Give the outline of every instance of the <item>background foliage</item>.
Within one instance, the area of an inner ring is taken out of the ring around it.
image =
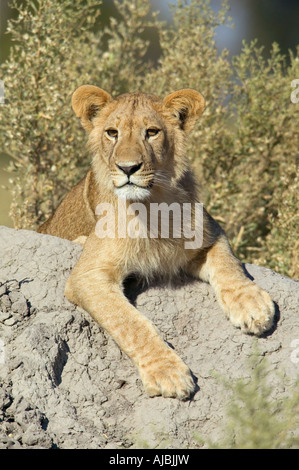
[[[236,254],[244,261],[265,265],[292,277],[299,276],[298,207],[299,104],[291,102],[291,81],[299,76],[299,52],[284,58],[277,44],[273,44],[270,59],[264,59],[262,47],[255,41],[243,44],[243,51],[229,62],[226,49],[219,55],[214,40],[216,26],[230,23],[226,1],[217,13],[213,12],[208,0],[179,1],[172,9],[173,22],[170,26],[158,21],[156,13],[151,14],[148,0],[115,1],[118,12],[117,19],[111,16],[109,25],[99,29],[94,26],[102,8],[99,0],[28,0],[21,5],[14,0],[13,4],[18,11],[18,18],[9,22],[8,29],[14,42],[9,58],[0,68],[0,77],[5,81],[6,103],[0,110],[0,143],[5,152],[14,158],[10,166],[12,199],[11,215],[17,228],[36,228],[53,210],[64,195],[82,176],[89,165],[90,159],[85,150],[86,138],[70,108],[71,95],[78,86],[85,83],[95,84],[114,94],[141,89],[162,96],[176,89],[190,87],[200,90],[206,98],[207,108],[190,141],[189,156],[201,179],[203,201],[211,213],[226,230]],[[159,40],[161,51],[159,62],[152,63],[150,51],[151,45],[146,38],[149,29],[153,29]]]
[[[227,407],[222,427],[222,438],[217,443],[211,442],[207,443],[210,448],[245,449],[298,449],[299,443],[298,429],[299,419],[299,384],[298,380],[291,385],[286,380],[282,373],[273,373],[265,357],[261,358],[257,345],[253,342],[252,353],[247,363],[247,367],[251,379],[241,379],[232,381],[232,379],[217,377],[222,383],[226,394],[230,395],[229,403]],[[275,394],[271,381],[271,376],[282,385],[283,390],[287,386],[289,390],[288,396],[282,399]]]

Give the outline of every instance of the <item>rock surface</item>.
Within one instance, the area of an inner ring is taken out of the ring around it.
[[[84,311],[70,304],[64,297],[64,284],[82,249],[80,245],[53,237],[28,231],[0,227],[0,448],[106,448],[110,449],[140,447],[176,449],[202,447],[196,436],[214,441],[220,438],[229,397],[216,373],[229,380],[250,377],[251,372],[247,365],[255,338],[243,334],[226,320],[209,285],[200,282],[182,281],[175,286],[155,286],[142,290],[133,285],[128,287],[128,294],[139,310],[153,321],[166,341],[171,344],[193,372],[199,388],[192,401],[181,402],[175,399],[147,398],[135,367],[114,342]],[[270,333],[258,339],[259,355],[266,356],[272,372],[271,381],[275,396],[282,396],[289,391],[282,383],[292,384],[299,372],[299,283],[266,269],[246,264],[246,269],[259,285],[269,292],[276,303],[277,324]]]

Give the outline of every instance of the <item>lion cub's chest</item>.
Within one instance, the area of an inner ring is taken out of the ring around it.
[[[128,273],[133,273],[138,274],[147,278],[151,278],[157,275],[165,277],[171,277],[177,274],[179,270],[185,266],[190,258],[191,253],[185,252],[182,241],[161,239],[139,238],[128,241],[128,239],[118,240],[119,248],[121,245],[121,262],[123,266]]]
[[[135,209],[139,212],[138,216],[125,206],[119,207],[120,203],[127,204],[121,200],[113,211],[109,210],[110,204],[101,205],[101,210],[96,211],[98,218],[95,228],[95,233],[101,240],[101,246],[100,251],[106,260],[106,253],[110,254],[109,262],[119,269],[125,276],[132,273],[138,274],[149,279],[156,276],[171,277],[177,274],[179,270],[185,267],[190,259],[194,256],[195,249],[186,249],[186,243],[185,232],[182,228],[181,218],[172,215],[167,225],[162,218],[155,220],[149,210],[141,211],[145,207],[141,204],[134,204]]]

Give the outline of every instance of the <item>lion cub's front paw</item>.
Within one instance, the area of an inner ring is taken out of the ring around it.
[[[152,360],[145,365],[141,365],[139,371],[147,394],[152,397],[154,396],[161,395],[164,397],[175,397],[182,400],[188,398],[195,391],[195,385],[189,369],[179,357],[171,350],[167,350],[163,356]]]
[[[222,300],[225,306],[226,313],[234,325],[245,332],[260,335],[270,329],[273,323],[274,315],[275,311],[274,304],[268,293],[252,282],[249,281],[233,289],[233,287],[222,292]]]

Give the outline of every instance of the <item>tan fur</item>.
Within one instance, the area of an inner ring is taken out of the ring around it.
[[[60,205],[50,220],[43,225],[38,231],[85,243],[84,249],[66,284],[66,298],[85,309],[115,340],[132,359],[138,368],[146,390],[150,396],[159,395],[170,397],[187,398],[194,390],[194,383],[189,369],[172,349],[165,344],[152,324],[128,302],[123,292],[123,280],[132,273],[148,280],[156,276],[171,278],[182,270],[208,282],[214,287],[218,300],[233,324],[246,332],[260,334],[271,327],[274,314],[274,306],[268,294],[246,277],[240,263],[233,255],[225,235],[216,222],[205,211],[203,224],[204,238],[202,248],[185,250],[184,238],[161,238],[160,233],[158,238],[99,238],[94,230],[97,219],[95,212],[97,204],[104,202],[110,203],[118,216],[118,197],[125,197],[127,206],[133,201],[141,201],[149,211],[150,203],[198,203],[198,190],[186,156],[187,139],[196,119],[201,115],[204,109],[204,100],[200,93],[189,89],[176,91],[162,100],[155,96],[139,93],[125,94],[114,99],[106,92],[95,86],[81,86],[74,94],[72,102],[74,110],[89,135],[89,147],[93,156],[92,168],[79,184],[73,188]],[[128,177],[124,173],[134,166],[135,171]],[[132,184],[125,184],[129,177]]]

